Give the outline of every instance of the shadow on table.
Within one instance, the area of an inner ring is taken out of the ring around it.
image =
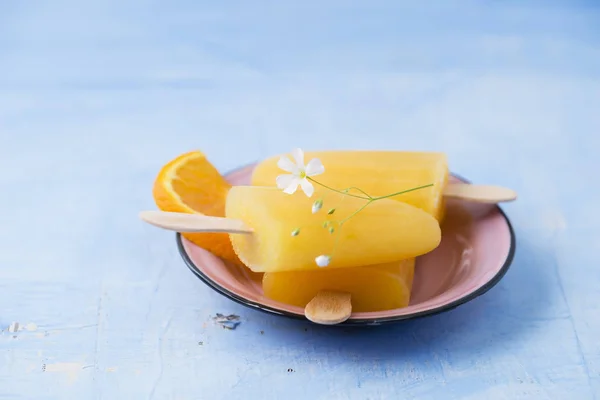
[[[312,355],[331,358],[337,356],[348,359],[409,359],[432,353],[443,355],[447,351],[452,353],[452,357],[466,357],[474,353],[501,351],[508,342],[520,340],[524,337],[544,328],[544,322],[553,318],[552,303],[557,297],[552,292],[558,290],[553,273],[551,254],[539,254],[525,243],[520,245],[513,264],[502,281],[484,295],[449,312],[391,325],[375,327],[326,327],[305,323],[286,322],[273,324],[272,328],[287,331],[281,335],[275,335],[271,339],[287,347],[310,346]]]

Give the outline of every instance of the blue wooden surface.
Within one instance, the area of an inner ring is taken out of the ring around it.
[[[293,1],[178,1],[170,2],[61,0],[52,2],[1,1],[0,11],[0,399],[280,399],[284,396],[296,399],[593,399],[600,391],[600,308],[598,150],[600,143],[600,8],[591,2],[509,2]],[[187,270],[176,251],[173,235],[145,225],[136,218],[138,210],[154,208],[150,187],[161,164],[182,152],[201,148],[222,172],[295,146],[306,148],[384,148],[446,151],[453,170],[477,182],[511,186],[520,193],[519,201],[504,207],[515,226],[519,246],[513,266],[502,282],[483,297],[443,315],[378,329],[327,329],[265,315],[239,306],[207,288]],[[211,320],[217,312],[239,314],[243,322],[234,330],[224,330]]]

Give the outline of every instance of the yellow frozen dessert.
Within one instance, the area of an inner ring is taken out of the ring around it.
[[[315,201],[299,191],[289,194],[273,187],[233,186],[227,195],[225,213],[227,218],[240,220],[255,232],[251,234],[229,234],[234,251],[242,262],[255,272],[303,271],[361,266],[393,262],[422,255],[436,248],[441,241],[441,231],[437,220],[423,210],[405,203],[386,199],[371,202],[358,198],[319,189],[312,196],[318,199],[325,198],[324,204],[330,204],[335,211],[331,214],[323,210],[314,213]]]
[[[446,154],[436,152],[377,151],[316,151],[303,153],[307,159],[318,159],[326,168],[326,172],[319,176],[320,183],[339,190],[351,187],[357,187],[371,196],[381,196],[430,184],[430,187],[401,194],[391,198],[419,207],[439,220],[443,219],[444,203],[443,191],[448,181],[448,168]],[[262,161],[255,167],[252,177],[252,185],[261,186],[274,186],[278,175],[281,174],[281,167],[277,164],[281,156],[275,156]],[[349,193],[359,193],[356,189]]]
[[[415,259],[409,259],[380,265],[339,269],[325,269],[317,271],[295,271],[271,273],[264,273],[262,285],[265,296],[280,302],[297,306],[304,307],[322,290],[332,290],[344,292],[351,294],[352,310],[356,312],[365,312],[380,311],[404,307],[408,306],[412,287]]]

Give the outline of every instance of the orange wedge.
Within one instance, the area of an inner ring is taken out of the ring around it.
[[[231,186],[211,163],[201,151],[193,151],[181,155],[164,166],[159,173],[155,181],[153,189],[153,197],[158,208],[164,211],[188,213],[197,213],[212,216],[225,217],[225,203],[228,192]],[[183,236],[195,244],[226,260],[239,265],[243,265],[233,250],[228,234],[222,233],[184,233]]]

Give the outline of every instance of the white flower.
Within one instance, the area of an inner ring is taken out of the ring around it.
[[[314,192],[314,188],[312,184],[307,178],[321,174],[325,171],[324,167],[319,159],[313,159],[306,165],[304,165],[304,152],[299,148],[292,150],[293,161],[283,155],[277,164],[283,170],[290,173],[277,176],[276,181],[277,187],[288,194],[292,194],[296,192],[299,185],[307,196],[311,197]]]
[[[321,256],[316,257],[315,261],[318,266],[321,267],[325,267],[329,265],[331,259],[332,258],[326,255],[319,255]]]

